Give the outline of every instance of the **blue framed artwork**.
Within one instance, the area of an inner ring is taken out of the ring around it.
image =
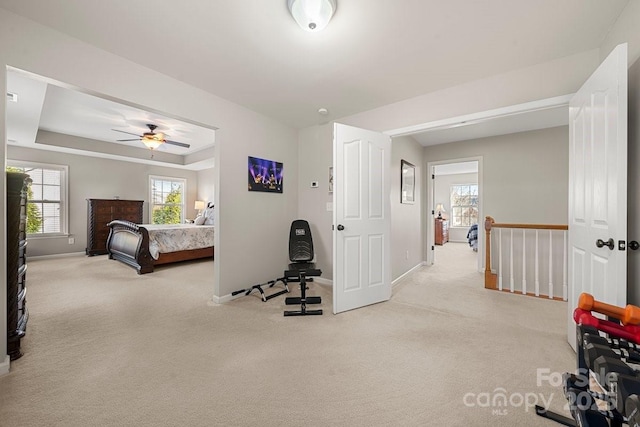
[[[248,191],[254,191],[280,193],[283,193],[283,163],[249,156],[248,159]]]

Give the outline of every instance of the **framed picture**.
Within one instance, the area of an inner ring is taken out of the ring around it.
[[[248,191],[283,193],[283,163],[249,156],[248,159]]]
[[[415,201],[415,166],[412,164],[404,160],[401,160],[401,204],[413,204]]]

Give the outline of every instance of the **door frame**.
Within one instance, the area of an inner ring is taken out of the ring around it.
[[[483,123],[492,120],[532,112],[562,107],[566,107],[568,116],[569,103],[574,93],[537,100],[519,104],[457,116],[389,130],[382,132],[392,137],[406,136],[432,130],[439,130]],[[425,263],[433,264],[433,251],[429,249],[434,243],[434,226],[433,221],[428,221],[425,228],[427,235],[424,245]],[[479,194],[480,201],[479,206],[479,234],[478,257],[479,271],[484,272],[484,242],[482,230],[480,226],[484,217],[482,208],[483,196]],[[432,183],[422,181],[427,189],[427,193],[423,203],[423,211],[430,212],[429,204],[432,196]],[[439,161],[427,162],[426,170],[430,172],[432,165],[456,162],[452,159]],[[482,165],[480,161],[478,174],[479,188],[480,194],[483,186],[482,179]],[[430,174],[424,174],[426,180],[430,178]],[[469,158],[474,160],[477,158]]]
[[[432,202],[435,193],[434,182],[431,178],[435,166],[458,163],[477,161],[478,163],[478,217],[478,240],[477,263],[477,269],[480,273],[484,271],[483,266],[484,241],[481,227],[484,223],[483,208],[483,156],[476,156],[472,157],[427,162],[427,176],[425,177],[427,181],[427,195],[423,211],[427,214],[425,216],[427,223],[425,230],[427,234],[425,241],[425,252],[427,265],[435,264],[435,225],[433,220],[434,216],[433,212],[434,208]]]

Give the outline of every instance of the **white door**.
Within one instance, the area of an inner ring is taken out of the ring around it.
[[[627,207],[627,44],[616,47],[570,101],[569,190],[568,329],[568,340],[575,351],[576,331],[572,313],[582,292],[591,293],[597,300],[620,306],[626,305],[626,259]]]
[[[339,124],[334,124],[334,147],[333,240],[334,244],[333,259],[333,314],[388,300],[391,296],[390,237],[390,182],[391,140],[389,136],[380,133]]]

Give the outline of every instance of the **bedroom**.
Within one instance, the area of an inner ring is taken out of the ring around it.
[[[282,160],[285,165],[296,165],[312,148],[303,145],[316,141],[313,136],[316,127],[306,128],[299,132],[291,127],[139,65],[11,13],[0,16],[2,32],[0,55],[3,64],[27,70],[100,93],[127,100],[219,128],[215,138],[221,142],[216,148],[216,158],[226,160],[215,168],[216,182],[225,181],[215,196],[217,205],[221,203],[230,210],[220,212],[227,236],[216,236],[216,248],[221,247],[219,264],[226,266],[215,271],[216,277],[213,295],[221,297],[249,283],[257,283],[276,276],[286,261],[286,253],[274,253],[262,258],[246,259],[246,248],[252,245],[251,235],[257,233],[280,247],[285,247],[290,220],[298,215],[305,216],[310,212],[326,221],[326,200],[313,200],[314,194],[305,186],[298,191],[286,192],[280,198],[273,195],[251,195],[235,190],[246,185],[246,176],[239,171],[248,155]],[[575,81],[585,77],[598,61],[600,53],[598,49],[541,65],[515,71],[427,96],[413,102],[347,118],[351,124],[380,129],[394,129],[410,123],[426,122],[445,115],[454,116],[464,114],[470,109],[484,110],[525,100],[556,95],[575,85]],[[253,222],[253,212],[244,207],[259,205],[266,215],[283,218],[282,222],[267,230]],[[491,92],[493,88],[496,96],[484,97],[471,105],[463,101],[471,91]],[[287,180],[308,183],[307,172],[293,168],[287,170]],[[543,88],[525,84],[532,76],[541,72],[550,77]],[[328,165],[325,160],[311,179],[324,179]],[[380,116],[398,108],[404,112],[387,115],[388,119],[380,120]],[[254,265],[250,272],[242,270],[248,260]],[[55,46],[55,62],[51,58],[51,45]],[[237,271],[243,271],[245,277],[237,277]]]
[[[32,165],[55,169],[60,168],[60,208],[50,220],[51,224],[59,224],[59,229],[47,230],[53,234],[40,236],[30,239],[29,250],[31,257],[85,252],[90,255],[103,254],[108,230],[101,231],[90,221],[102,221],[106,224],[112,219],[130,219],[138,223],[149,224],[152,210],[161,209],[160,205],[151,206],[150,201],[170,196],[168,185],[180,192],[178,196],[183,204],[173,221],[186,222],[195,218],[204,209],[195,209],[196,200],[206,203],[214,200],[213,146],[215,139],[214,130],[87,94],[42,77],[14,71],[8,71],[7,90],[19,97],[19,102],[8,103],[7,120],[8,139],[7,158],[10,166]],[[129,133],[135,131],[141,134],[147,122],[157,123],[160,127],[158,131],[171,132],[164,138],[181,140],[151,151]],[[142,205],[134,217],[117,217],[101,214],[107,207],[96,206],[97,201],[119,199],[121,204],[141,200]]]

